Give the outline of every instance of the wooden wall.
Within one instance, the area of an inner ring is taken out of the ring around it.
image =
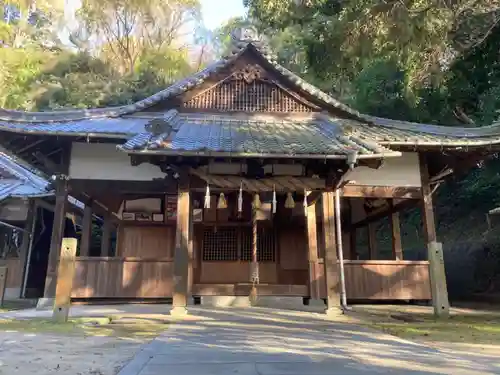
[[[411,261],[357,260],[346,260],[345,265],[346,287],[347,298],[353,300],[427,300],[431,299],[429,268],[428,261]],[[320,287],[320,294],[324,299],[326,296],[324,281],[324,266],[322,262],[318,262],[315,272],[319,279]]]
[[[308,259],[306,229],[302,226],[297,226],[290,228],[281,228],[278,232],[278,258],[279,262],[278,275],[278,284],[299,285],[307,285],[308,281]]]
[[[7,266],[8,270],[6,288],[21,288],[23,280],[23,275],[24,265],[20,258],[14,258],[12,259],[0,259],[0,266]]]
[[[137,257],[151,259],[172,259],[174,254],[175,242],[175,227],[162,225],[136,225],[123,224],[118,228],[117,249],[116,253],[118,257]]]
[[[73,293],[73,298],[163,298],[172,296],[173,259],[175,244],[175,227],[162,225],[135,225],[127,224],[120,227],[118,232],[117,257],[81,257],[77,259]],[[345,260],[347,297],[353,300],[375,299],[380,300],[430,300],[430,282],[427,262],[373,260],[369,261]],[[260,287],[263,294],[308,296],[308,268],[307,249],[305,228],[299,225],[278,229],[276,262],[260,263]],[[195,225],[194,230],[194,294],[202,295],[213,294],[246,294],[250,282],[251,262],[203,262],[201,256],[203,225]],[[320,286],[321,296],[325,297],[324,277],[324,269],[321,259],[316,265],[315,270]],[[8,286],[20,286],[22,275],[22,266],[19,272],[9,273]],[[11,261],[16,266],[21,265]]]
[[[72,298],[163,298],[172,296],[172,284],[173,262],[166,260],[147,260],[139,258],[127,258],[85,257],[78,257],[76,263],[76,269],[72,294]]]

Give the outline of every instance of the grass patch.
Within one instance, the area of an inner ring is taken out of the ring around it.
[[[392,311],[390,306],[385,311],[382,309],[360,311],[358,317],[363,325],[367,325],[399,337],[415,340],[421,340],[439,342],[471,343],[482,344],[500,345],[500,312],[491,311],[483,312],[455,312],[447,319],[437,319],[433,317],[431,309],[427,309],[427,311],[406,311],[400,308]]]
[[[108,336],[127,338],[139,338],[146,339],[156,337],[158,334],[167,329],[168,325],[166,321],[162,321],[146,319],[124,319],[109,317],[90,317],[86,318],[71,318],[65,323],[58,323],[50,319],[15,319],[0,319],[0,330],[7,331],[17,331],[35,333],[49,333],[69,335]]]

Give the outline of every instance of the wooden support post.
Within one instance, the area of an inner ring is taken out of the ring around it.
[[[320,289],[319,276],[317,271],[318,263],[318,254],[317,231],[316,202],[307,207],[306,210],[307,235],[309,272],[309,297],[312,299],[320,299]]]
[[[26,284],[29,263],[30,248],[32,244],[32,238],[36,223],[37,209],[35,200],[31,199],[28,203],[27,220],[26,218],[24,229],[20,251],[19,258],[23,264],[23,268],[22,283],[19,297],[23,297]]]
[[[398,260],[403,260],[403,254],[401,236],[400,223],[399,212],[395,212],[391,214],[391,221],[392,243],[392,251],[393,259]]]
[[[82,223],[81,239],[80,246],[80,251],[79,256],[86,257],[90,255],[90,246],[92,238],[92,227],[93,217],[92,202],[90,201],[85,204]]]
[[[340,283],[337,252],[335,225],[334,194],[333,192],[324,192],[322,195],[323,217],[324,249],[325,249],[324,260],[324,271],[326,287],[327,301],[327,314],[331,314],[336,315],[341,313],[340,300]]]
[[[55,297],[55,301],[53,311],[53,319],[59,322],[66,322],[68,319],[71,302],[71,295],[74,275],[75,273],[75,264],[77,245],[77,239],[73,238],[64,238],[62,242],[58,267],[58,273]]]
[[[376,229],[376,225],[375,223],[372,223],[368,224],[368,235],[369,255],[369,259],[372,260],[376,260],[377,258],[377,246]]]
[[[56,186],[56,200],[54,210],[54,215],[48,263],[44,292],[44,298],[54,298],[57,279],[57,264],[65,228],[66,214],[68,202],[68,189],[67,180],[62,176],[58,176],[55,182]]]
[[[178,184],[177,213],[176,234],[176,243],[174,255],[174,267],[173,282],[174,286],[173,295],[173,304],[170,314],[177,316],[182,316],[187,314],[187,307],[189,287],[189,275],[193,271],[189,269],[192,265],[189,260],[193,258],[190,252],[189,240],[190,232],[190,202],[189,179],[187,175],[181,175]]]
[[[0,307],[4,306],[3,305],[6,287],[7,277],[8,270],[7,266],[0,266]]]
[[[113,228],[113,224],[110,216],[104,216],[103,219],[102,229],[101,244],[101,256],[106,257],[111,256],[110,250],[111,250],[110,246],[111,242],[111,235]]]
[[[427,243],[432,299],[435,317],[449,317],[449,303],[446,280],[443,253],[441,244],[437,242],[432,196],[432,191],[429,182],[429,175],[426,161],[422,155],[420,155],[420,169],[422,185],[422,214],[424,234]]]

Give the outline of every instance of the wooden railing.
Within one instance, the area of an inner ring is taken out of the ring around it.
[[[172,284],[173,264],[171,259],[155,259],[108,257],[78,257],[76,261],[76,270],[73,285],[72,298],[164,298],[172,296]]]
[[[344,262],[345,268],[347,298],[353,300],[426,300],[431,299],[429,271],[428,268],[428,261],[406,261],[384,260],[347,260]],[[324,267],[320,260],[316,265],[316,272],[322,298],[326,297],[324,285]]]
[[[17,258],[10,258],[8,259],[0,259],[0,266],[6,266],[8,269],[7,275],[6,288],[20,288],[22,284],[23,272],[23,265],[21,259]]]

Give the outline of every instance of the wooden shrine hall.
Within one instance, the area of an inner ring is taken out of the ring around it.
[[[364,115],[329,96],[278,64],[268,46],[251,28],[233,32],[233,53],[201,71],[139,102],[122,107],[33,113],[0,110],[0,145],[53,178],[56,191],[56,208],[43,298],[54,298],[68,193],[86,204],[82,235],[79,241],[70,296],[74,299],[172,299],[173,312],[185,313],[192,298],[203,301],[219,297],[248,297],[253,301],[263,296],[282,296],[326,301],[327,311],[334,312],[350,301],[385,300],[432,300],[436,314],[447,315],[449,308],[441,243],[437,243],[431,194],[447,175],[469,168],[500,148],[500,128],[462,128],[410,123]],[[423,230],[428,256],[418,261],[406,259],[400,233],[399,211],[417,206],[423,209]],[[94,207],[99,207],[104,224],[102,237],[106,250],[98,256],[89,256],[90,220]],[[377,253],[376,222],[390,217],[393,252],[384,255]],[[367,251],[362,252],[356,239],[368,227]],[[110,233],[116,231],[116,242],[111,246]]]

